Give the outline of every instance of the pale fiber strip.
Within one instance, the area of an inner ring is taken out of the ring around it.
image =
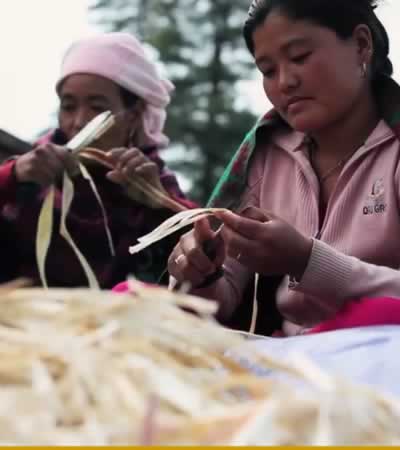
[[[136,179],[128,179],[128,184],[133,187],[139,190],[143,193],[147,195],[149,199],[157,201],[158,207],[164,207],[170,209],[175,212],[185,211],[187,208],[168,196],[166,192],[161,191],[153,186],[145,180],[138,176]]]
[[[106,234],[110,250],[111,256],[114,257],[115,255],[115,249],[113,241],[106,211],[95,183],[93,179],[88,171],[84,165],[80,163],[79,168],[81,172],[83,177],[88,181],[101,210],[103,219],[104,221]]]
[[[209,310],[207,301],[169,292],[162,288],[148,288],[140,282],[129,280],[133,293],[122,294],[84,289],[22,289],[14,291],[0,288],[0,442],[16,445],[136,445],[145,442],[157,445],[308,445],[322,443],[329,445],[400,444],[400,408],[398,402],[365,386],[359,386],[323,372],[301,356],[284,363],[258,354],[252,346],[237,334],[221,328],[211,317],[205,319],[183,312],[178,305],[189,307],[201,314]],[[234,362],[239,357],[260,368],[271,369],[289,375],[281,380],[257,377],[242,364]],[[227,351],[236,359],[228,358]],[[289,382],[292,376],[296,383]]]
[[[174,220],[171,220],[167,223],[169,219],[161,224],[157,229],[150,233],[139,238],[138,239],[139,243],[133,246],[129,247],[129,252],[133,254],[137,253],[156,242],[161,240],[181,229],[198,221],[213,215],[217,212],[224,211],[221,209],[198,209],[194,210],[188,210],[173,216]]]
[[[42,285],[46,288],[48,287],[45,268],[47,255],[51,240],[53,225],[53,215],[55,192],[55,186],[50,186],[49,190],[43,202],[39,216],[36,237],[36,256],[39,273]]]
[[[217,212],[227,211],[226,210],[217,208],[196,208],[180,212],[167,219],[151,232],[143,236],[138,238],[139,242],[150,240],[154,235],[158,235],[161,231],[167,230],[173,226],[178,224],[185,220],[189,219],[198,215],[208,213],[209,215],[214,214]]]
[[[36,256],[41,283],[46,288],[48,288],[45,266],[53,230],[53,215],[55,192],[55,188],[52,184],[39,212],[38,227],[36,237]],[[65,171],[63,176],[61,217],[60,232],[72,248],[77,256],[88,279],[90,287],[95,288],[100,288],[97,280],[90,266],[79,249],[73,241],[66,227],[66,216],[69,210],[74,194],[74,187]],[[78,154],[80,150],[88,145],[93,141],[99,138],[115,124],[115,118],[109,110],[95,117],[79,134],[66,144],[73,154]],[[115,253],[111,233],[109,228],[105,209],[93,180],[83,165],[79,164],[80,173],[89,181],[92,190],[100,206],[105,223],[105,229],[112,257]],[[62,210],[66,202],[69,203],[67,212]]]
[[[204,214],[200,214],[196,216],[181,222],[181,223],[174,226],[168,229],[157,235],[153,235],[151,239],[147,238],[145,240],[134,246],[129,247],[129,252],[132,254],[138,253],[152,244],[161,240],[179,230],[184,227],[196,222],[197,221],[205,218],[210,216],[210,213],[206,213]]]
[[[80,263],[89,283],[89,287],[92,289],[100,289],[96,276],[90,266],[86,259],[73,240],[66,226],[66,219],[70,209],[74,195],[74,185],[66,172],[64,172],[63,179],[62,202],[61,208],[60,231],[59,229],[60,234],[67,242],[73,250]]]
[[[168,192],[164,189],[162,185],[158,187],[152,185],[139,175],[134,176],[126,179],[127,186],[126,191],[129,197],[136,199],[138,201],[143,202],[143,198],[137,198],[136,190],[145,195],[145,203],[152,208],[166,208],[176,212],[188,210],[187,208],[169,196]],[[87,159],[96,162],[110,169],[114,169],[115,167],[113,162],[109,159],[108,154],[94,148],[82,148],[79,153],[80,160]]]
[[[55,188],[52,184],[49,189],[41,208],[38,221],[38,225],[36,237],[36,255],[39,273],[42,285],[46,288],[48,288],[46,273],[46,261],[53,230],[53,216],[55,193]],[[99,289],[99,285],[94,273],[86,259],[73,240],[66,226],[66,219],[70,209],[74,194],[74,188],[73,183],[66,172],[64,172],[62,186],[62,197],[60,227],[59,233],[67,242],[71,247],[76,255],[89,282],[89,287]],[[107,222],[105,210],[92,179],[85,169],[82,172],[82,165],[78,165],[81,171],[83,176],[89,175],[89,182],[96,198],[99,202],[105,221],[106,231],[109,241],[110,249],[113,255],[114,249],[110,233]]]

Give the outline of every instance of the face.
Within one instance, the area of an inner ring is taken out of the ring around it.
[[[257,67],[262,72],[264,89],[268,98],[282,117],[296,130],[304,132],[319,131],[343,120],[362,97],[368,84],[367,80],[362,75],[362,62],[368,62],[367,55],[371,52],[368,48],[368,36],[363,44],[361,28],[354,36],[346,40],[341,40],[333,30],[305,21],[294,21],[277,12],[272,12],[263,24],[258,27],[253,34],[254,50]]]
[[[102,112],[109,110],[114,114],[120,113],[116,119],[115,125],[97,141],[93,142],[92,146],[102,150],[107,151],[113,148],[122,147],[127,145],[131,131],[137,121],[135,111],[126,109],[122,100],[119,86],[107,79],[99,76],[87,74],[76,74],[68,77],[62,84],[59,94],[60,99],[59,120],[59,125],[61,129],[66,135],[68,140],[75,136],[89,121]]]

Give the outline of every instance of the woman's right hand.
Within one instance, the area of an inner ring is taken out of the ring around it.
[[[210,227],[208,220],[204,219],[195,223],[194,229],[182,236],[170,256],[168,262],[168,270],[171,275],[180,282],[189,282],[194,288],[202,284],[207,277],[215,272],[223,264],[226,255],[224,242],[221,236],[216,234]],[[216,257],[212,260],[205,254],[203,246],[208,240],[213,240],[213,249]]]
[[[45,187],[51,184],[66,170],[73,173],[76,169],[77,165],[72,155],[67,148],[49,143],[37,147],[16,159],[15,170],[17,181],[22,183],[27,182],[33,182]]]

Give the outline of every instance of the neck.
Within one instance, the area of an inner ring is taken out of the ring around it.
[[[376,126],[379,120],[379,114],[371,91],[367,94],[362,96],[361,100],[355,104],[343,118],[326,128],[313,133],[312,136],[316,143],[318,148],[318,152],[328,155],[333,155],[339,159],[358,149],[366,140]]]

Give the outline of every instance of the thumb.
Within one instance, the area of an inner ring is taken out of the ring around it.
[[[62,166],[62,169],[66,170],[69,175],[73,177],[79,174],[80,172],[78,161],[76,157],[65,147],[53,144],[49,144],[51,145],[52,154],[57,158],[59,162]]]
[[[63,159],[64,167],[68,174],[72,177],[73,177],[77,176],[80,172],[79,164],[78,159],[74,157],[70,154],[65,154],[64,156],[63,154]]]
[[[207,219],[202,219],[194,223],[194,234],[197,241],[201,243],[214,237],[214,232],[213,232]]]
[[[259,208],[253,206],[249,206],[242,211],[241,216],[245,217],[246,218],[255,220],[261,222],[268,222],[272,217],[272,215],[263,211]]]

